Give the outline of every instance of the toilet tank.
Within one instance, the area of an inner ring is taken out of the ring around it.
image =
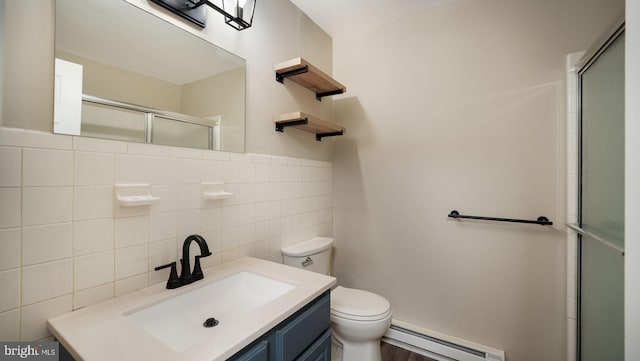
[[[317,237],[312,239],[286,247],[282,249],[284,264],[311,271],[328,275],[330,274],[331,257],[332,245],[335,239],[326,237]]]

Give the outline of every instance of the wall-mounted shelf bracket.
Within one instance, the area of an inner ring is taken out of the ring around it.
[[[308,123],[308,118],[304,118],[304,119],[288,121],[282,121],[275,124],[276,130],[276,131],[280,132],[284,132],[284,128],[287,127],[293,127],[303,125],[307,125]]]
[[[279,83],[284,83],[284,79],[293,76],[301,74],[307,73],[309,68],[306,64],[304,67],[297,69],[280,73],[276,73],[276,81],[281,82]]]
[[[317,141],[321,141],[323,137],[339,136],[344,135],[344,131],[337,131],[339,132],[321,133],[316,134],[316,139]]]
[[[329,91],[320,93],[316,93],[316,100],[321,101],[323,97],[328,96],[330,96],[344,93],[344,90],[340,89],[339,90]]]

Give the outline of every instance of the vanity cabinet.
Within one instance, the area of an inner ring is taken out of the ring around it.
[[[228,360],[231,361],[330,361],[331,340],[330,323],[330,293],[326,292],[249,345]]]
[[[331,333],[328,329],[323,335],[300,356],[297,360],[302,361],[331,361]]]
[[[269,340],[261,340],[257,345],[251,346],[248,350],[244,350],[239,353],[236,357],[232,358],[232,360],[239,361],[269,361]]]

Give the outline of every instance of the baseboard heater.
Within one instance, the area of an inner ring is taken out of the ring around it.
[[[383,341],[391,344],[440,361],[505,361],[505,356],[504,351],[495,349],[441,334],[429,330],[423,329],[394,320],[390,328],[384,336]]]

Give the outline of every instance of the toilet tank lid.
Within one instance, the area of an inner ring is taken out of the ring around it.
[[[330,248],[334,242],[334,238],[324,237],[317,237],[283,248],[282,251],[283,254],[289,256],[306,256],[311,255],[322,252]]]

